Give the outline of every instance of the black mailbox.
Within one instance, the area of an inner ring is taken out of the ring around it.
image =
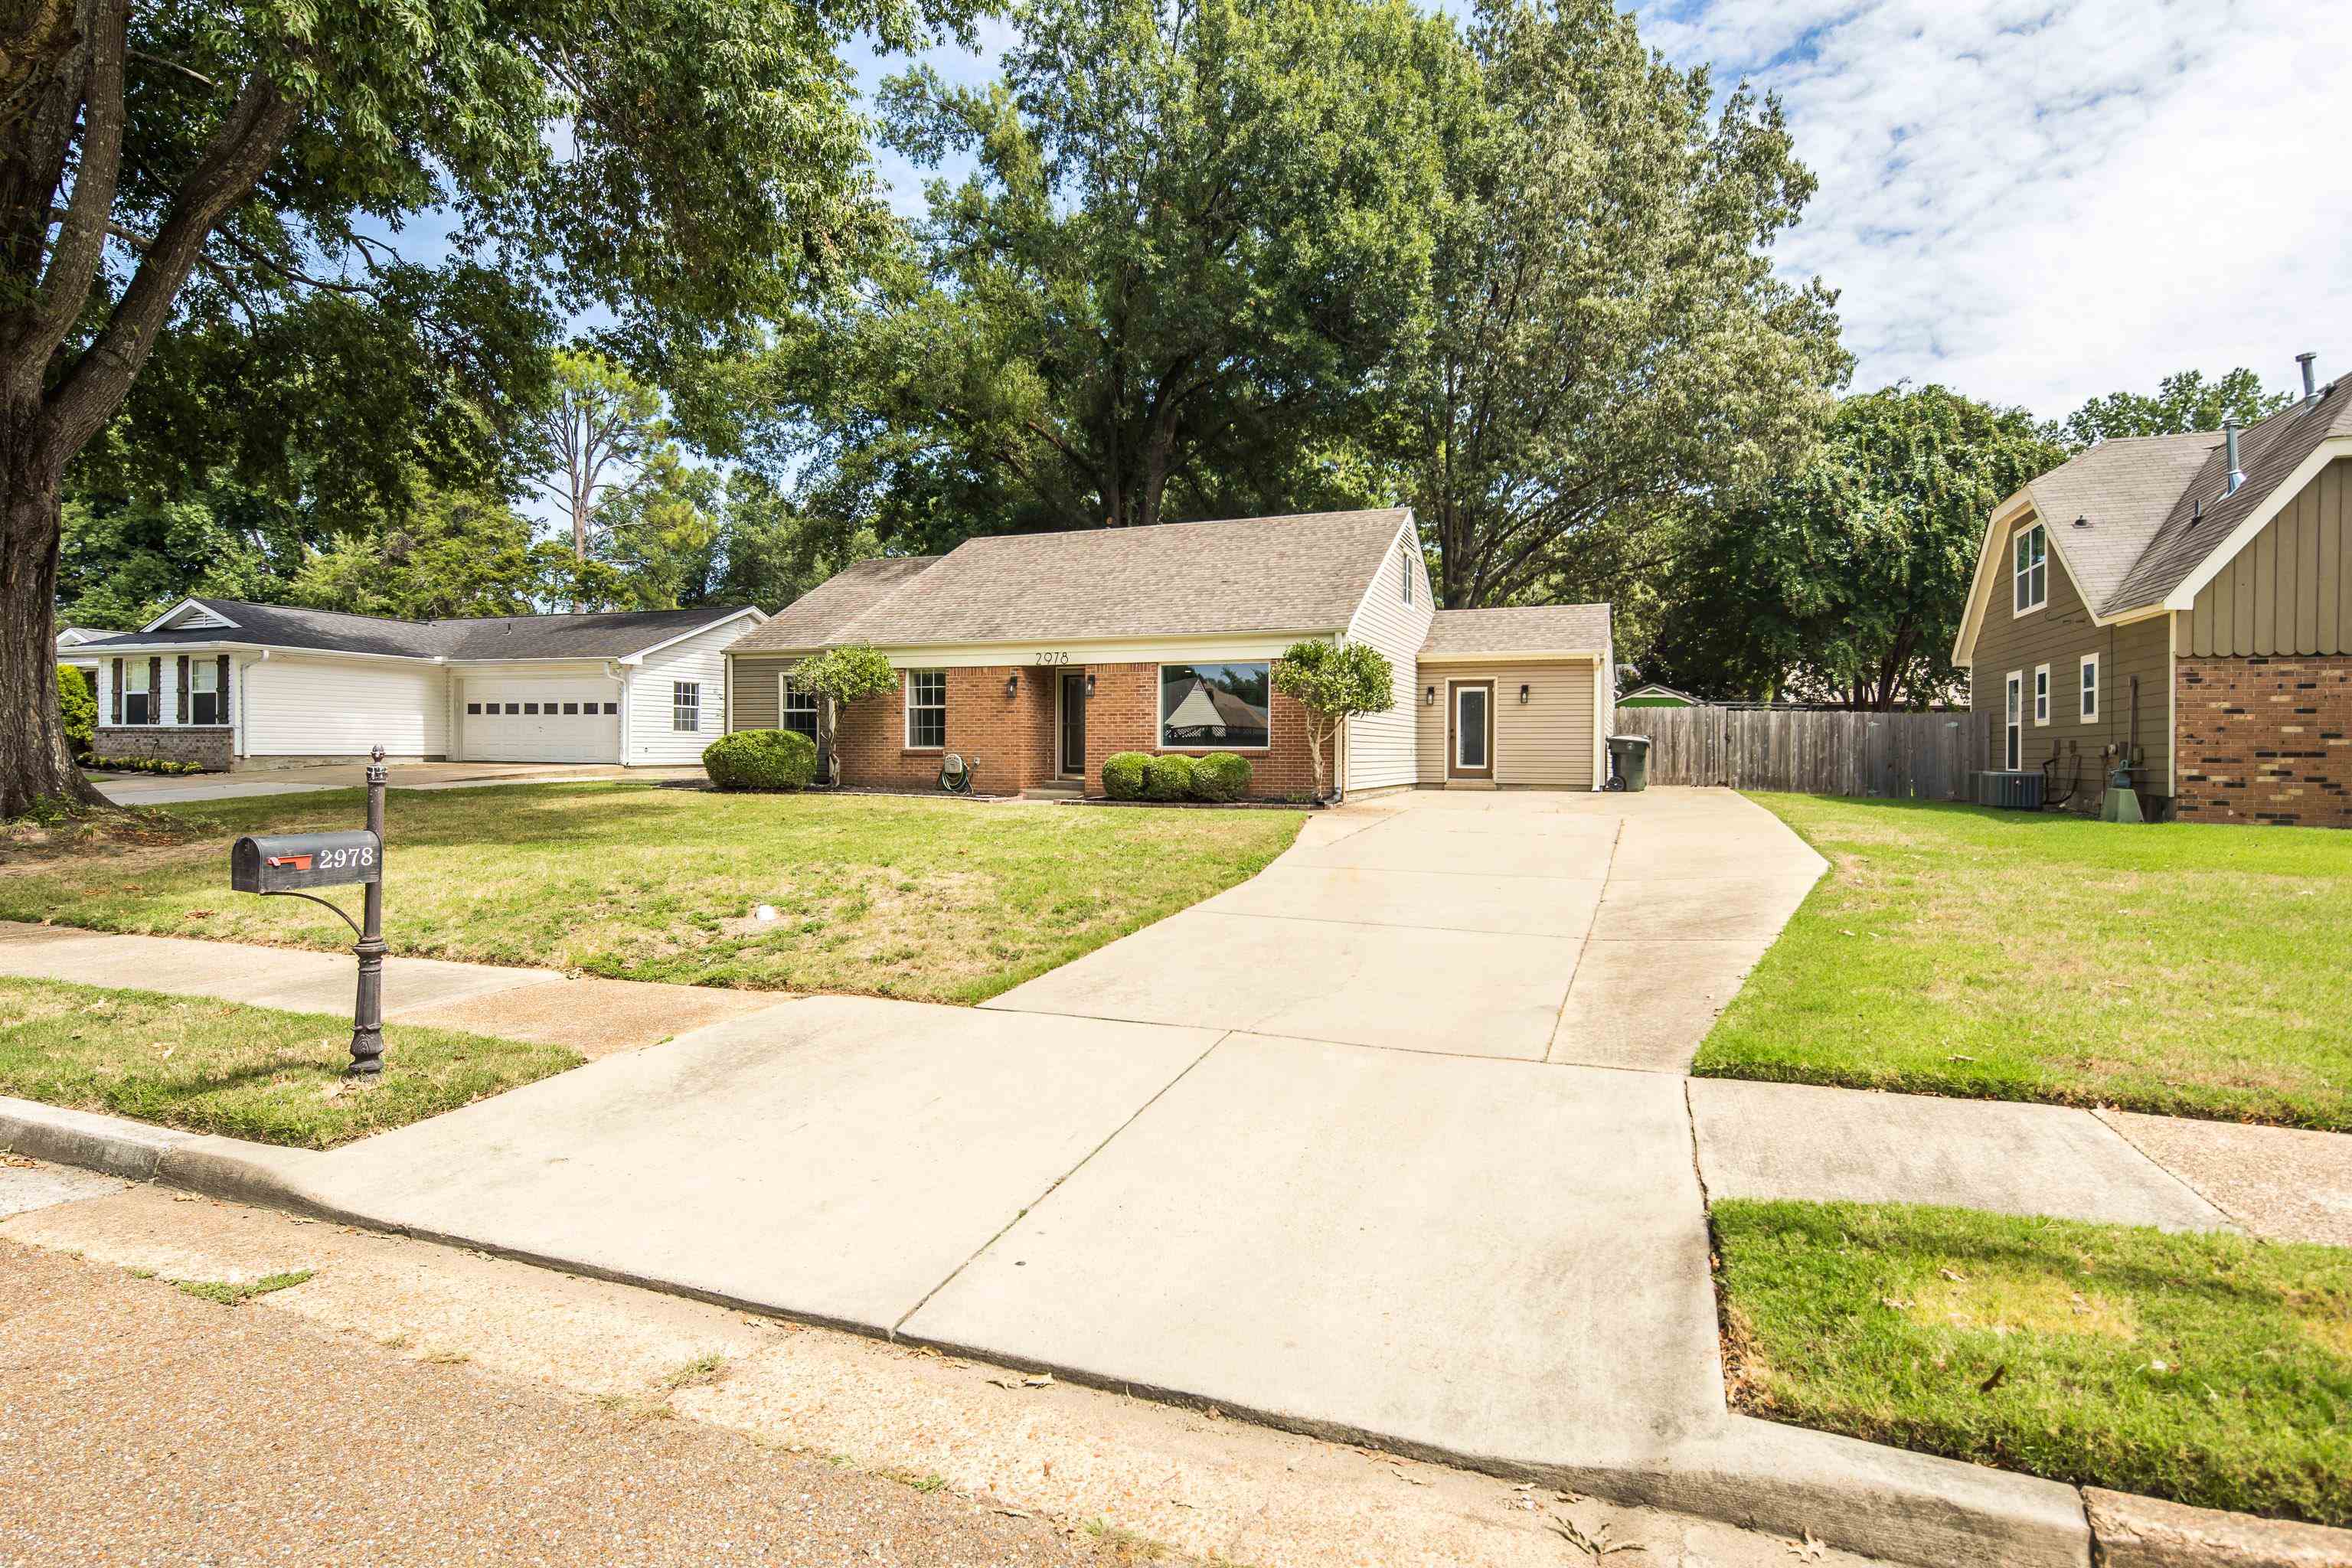
[[[377,833],[366,829],[313,834],[241,837],[232,849],[232,889],[242,893],[269,894],[341,884],[381,884],[383,854]]]

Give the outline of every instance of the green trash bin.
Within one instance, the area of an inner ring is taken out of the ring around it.
[[[1612,764],[1609,789],[1620,791],[1641,791],[1646,788],[1647,768],[1647,752],[1651,744],[1650,738],[1638,736],[1610,736],[1607,743]]]

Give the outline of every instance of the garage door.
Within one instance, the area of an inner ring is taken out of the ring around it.
[[[465,683],[462,718],[464,755],[470,761],[619,763],[621,752],[618,688],[608,679],[470,680]]]

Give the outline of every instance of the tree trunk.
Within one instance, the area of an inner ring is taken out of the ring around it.
[[[65,740],[57,692],[54,608],[58,569],[62,458],[47,449],[36,419],[17,414],[0,421],[0,714],[29,716],[30,722],[0,724],[0,820],[19,816],[43,800],[98,805],[108,805],[74,763]]]

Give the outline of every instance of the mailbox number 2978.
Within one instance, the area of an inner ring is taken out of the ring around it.
[[[368,867],[373,863],[376,851],[370,846],[360,846],[321,850],[317,855],[315,864],[319,870],[330,870]]]

